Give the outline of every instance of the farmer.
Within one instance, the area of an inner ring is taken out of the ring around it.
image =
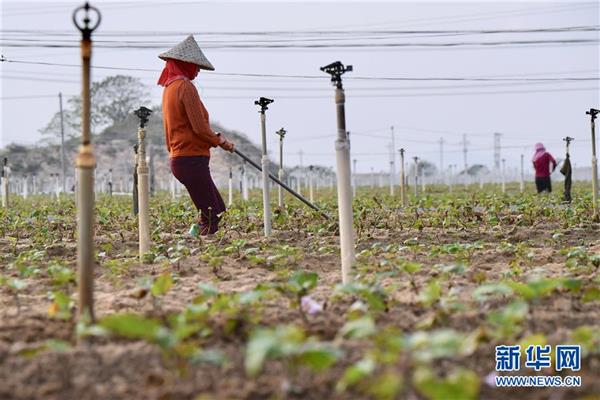
[[[218,146],[232,153],[235,145],[222,135],[212,130],[209,123],[209,115],[200,98],[197,90],[191,81],[196,78],[200,69],[214,70],[213,66],[205,56],[191,34],[185,40],[158,57],[167,62],[157,83],[164,87],[162,103],[163,118],[166,144],[169,152],[170,166],[172,173],[186,188],[199,213],[199,220],[189,229],[192,236],[213,234],[217,231],[220,216],[225,210],[225,204],[211,177],[209,168],[210,148]]]
[[[541,143],[536,143],[535,148],[535,152],[532,160],[535,171],[535,181],[538,194],[546,191],[551,193],[552,189],[550,175],[555,170],[557,163],[551,154],[547,152],[543,144]],[[552,164],[552,171],[550,171],[550,164]]]

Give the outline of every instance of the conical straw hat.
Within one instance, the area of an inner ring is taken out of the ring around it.
[[[192,35],[189,35],[186,39],[167,51],[157,56],[161,59],[165,60],[170,58],[199,65],[201,70],[202,69],[213,71],[215,68],[205,56]]]

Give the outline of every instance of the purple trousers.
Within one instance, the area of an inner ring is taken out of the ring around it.
[[[192,200],[196,207],[200,212],[200,217],[199,221],[201,225],[205,225],[209,224],[215,227],[218,225],[219,215],[226,210],[225,204],[220,194],[211,177],[209,166],[210,157],[206,156],[182,156],[170,159],[170,167],[173,174],[179,182],[185,186]]]

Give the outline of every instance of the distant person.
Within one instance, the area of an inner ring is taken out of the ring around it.
[[[547,151],[542,143],[536,143],[535,148],[535,152],[532,160],[535,171],[535,184],[536,182],[537,193],[541,193],[546,191],[550,193],[552,190],[550,174],[555,170],[557,163],[551,154]],[[552,170],[550,170],[550,164],[552,164]]]
[[[234,150],[234,144],[219,133],[215,133],[211,128],[209,122],[209,115],[200,98],[197,89],[191,81],[196,78],[200,69],[214,70],[213,66],[205,56],[191,34],[185,40],[166,52],[158,56],[167,62],[157,83],[164,87],[162,102],[163,119],[166,143],[169,152],[170,166],[172,173],[186,188],[200,214],[197,223],[192,225],[189,233],[193,236],[213,234],[217,231],[220,216],[225,210],[225,204],[211,177],[209,168],[210,148],[218,146],[230,152]]]

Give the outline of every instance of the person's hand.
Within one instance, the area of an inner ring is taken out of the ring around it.
[[[219,144],[220,147],[225,150],[231,152],[233,152],[234,148],[234,143],[230,141],[222,135],[221,136],[222,140],[221,141]]]

